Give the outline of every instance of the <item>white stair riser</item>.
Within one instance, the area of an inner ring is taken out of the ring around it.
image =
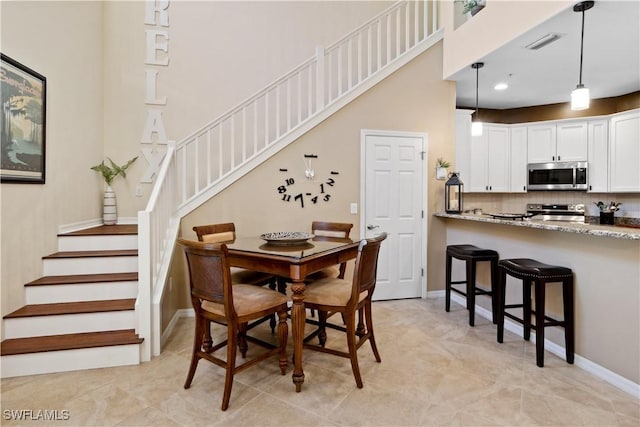
[[[113,250],[138,249],[138,235],[106,235],[102,236],[58,236],[58,251],[75,251],[98,250]]]
[[[119,282],[91,283],[56,285],[26,286],[26,304],[41,304],[65,302],[93,301],[99,300],[124,299],[136,298],[138,291],[138,281],[121,281]]]
[[[45,276],[60,275],[89,274],[135,272],[138,270],[138,256],[126,256],[118,257],[98,257],[76,258],[59,258],[43,259],[43,271]]]
[[[5,339],[78,333],[125,329],[133,329],[137,327],[135,312],[134,310],[126,310],[124,311],[117,311],[94,313],[71,314],[27,317],[19,318],[9,318],[5,319]]]
[[[90,348],[73,350],[55,351],[5,356],[0,359],[2,378],[6,378],[47,373],[64,372],[117,366],[136,365],[140,363],[140,346],[136,344]]]

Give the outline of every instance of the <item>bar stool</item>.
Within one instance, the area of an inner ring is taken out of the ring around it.
[[[532,259],[505,259],[498,262],[499,277],[498,288],[498,316],[497,339],[499,343],[503,342],[505,316],[522,324],[524,328],[524,339],[529,341],[532,326],[536,333],[536,364],[540,367],[544,367],[544,328],[550,326],[562,326],[565,330],[566,361],[570,364],[574,364],[574,347],[575,343],[574,328],[573,273],[570,268],[545,264]],[[547,284],[555,282],[562,282],[564,320],[557,320],[545,315],[545,289]],[[506,274],[522,280],[523,292],[523,304],[505,304],[506,285]],[[521,319],[505,310],[514,308],[523,308],[523,318]],[[534,283],[535,311],[531,307],[531,287]],[[532,312],[535,316],[535,326],[531,322]]]
[[[445,307],[446,311],[450,312],[450,302],[451,290],[466,297],[469,314],[469,325],[474,327],[475,311],[475,295],[491,295],[492,299],[492,311],[493,323],[497,323],[497,294],[496,290],[497,282],[497,268],[499,257],[497,252],[492,250],[479,248],[474,245],[465,244],[461,245],[451,245],[447,246],[446,255],[446,274]],[[490,261],[491,265],[491,290],[487,290],[477,287],[476,278],[476,262]],[[452,257],[466,262],[466,276],[465,280],[455,281],[451,281]],[[455,284],[462,284],[466,284],[465,292],[451,286]]]

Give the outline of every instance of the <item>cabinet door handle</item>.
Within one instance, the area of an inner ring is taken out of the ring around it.
[[[523,186],[523,190],[526,191],[526,186]]]
[[[562,160],[561,159],[560,155],[559,157],[558,155],[558,161]]]
[[[552,156],[552,161],[556,160],[555,159],[555,156]]]

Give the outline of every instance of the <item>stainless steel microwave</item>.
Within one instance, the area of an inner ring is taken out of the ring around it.
[[[527,190],[588,190],[588,175],[587,162],[550,162],[548,163],[532,163],[528,164],[528,179]]]

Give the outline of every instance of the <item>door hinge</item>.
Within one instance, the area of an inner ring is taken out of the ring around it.
[[[424,277],[424,268],[421,268],[421,277]]]
[[[421,218],[424,218],[424,210],[422,210],[421,213]]]
[[[425,158],[425,154],[426,152],[424,151],[422,151],[420,152],[421,156],[421,160],[424,160]]]

